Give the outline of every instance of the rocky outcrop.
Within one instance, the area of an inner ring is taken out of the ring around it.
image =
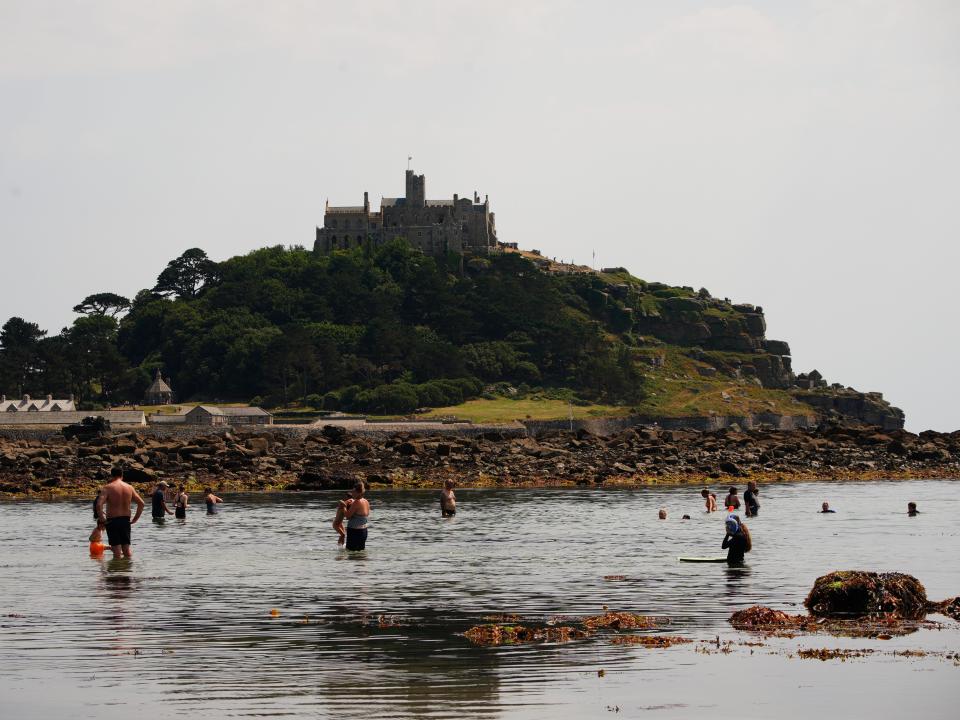
[[[738,478],[960,477],[960,434],[924,433],[917,435],[901,430],[884,431],[874,426],[833,426],[795,430],[725,428],[705,431],[635,425],[604,436],[585,431],[548,433],[535,438],[488,432],[471,436],[448,435],[414,436],[406,434],[365,436],[331,430],[304,429],[297,434],[279,429],[164,438],[135,432],[81,442],[50,439],[0,439],[0,493],[11,495],[38,493],[84,494],[107,478],[111,465],[122,463],[133,481],[146,490],[159,479],[210,484],[222,489],[282,489],[305,490],[347,488],[360,478],[380,487],[434,485],[449,477],[464,485],[577,484],[734,481]]]
[[[838,386],[832,386],[828,388],[795,391],[793,396],[817,410],[821,417],[847,422],[851,421],[874,425],[886,430],[904,428],[905,416],[902,410],[893,406],[878,392],[863,393],[852,389]]]
[[[902,618],[920,619],[926,615],[928,603],[925,588],[915,577],[901,573],[881,573],[861,571],[835,571],[817,579],[804,603],[811,615],[822,617],[846,618],[879,615],[892,615]]]

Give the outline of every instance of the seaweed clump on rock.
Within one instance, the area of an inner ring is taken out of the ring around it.
[[[948,616],[960,622],[960,596],[959,596],[939,602],[932,602],[928,604],[928,612],[937,612]]]
[[[797,615],[793,615],[767,607],[758,605],[733,613],[729,620],[734,627],[740,630],[776,631],[786,629],[804,629],[810,626],[813,622],[812,618]]]
[[[926,615],[928,604],[924,586],[913,576],[901,573],[879,573],[863,571],[835,571],[817,579],[803,604],[812,615],[831,618],[848,618],[885,615],[899,618],[920,619]]]
[[[471,627],[464,634],[467,639],[478,645],[496,645],[539,642],[568,642],[586,637],[587,633],[579,629],[567,626],[555,627],[529,627],[521,625],[509,625],[489,624]]]

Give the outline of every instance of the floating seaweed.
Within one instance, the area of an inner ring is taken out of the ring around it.
[[[804,604],[812,615],[831,618],[888,615],[904,618],[920,619],[925,616],[928,605],[925,588],[917,579],[904,573],[880,573],[861,571],[835,571],[817,579]]]
[[[789,629],[812,629],[816,624],[813,619],[805,616],[793,615],[764,606],[757,605],[734,613],[728,621],[738,630],[751,630],[772,632]]]
[[[609,611],[600,615],[584,617],[579,621],[583,626],[590,630],[604,629],[623,630],[644,629],[654,627],[663,623],[662,619],[631,613]]]
[[[627,576],[623,575],[607,575],[603,577],[603,580],[608,581],[622,581],[627,579]]]
[[[515,623],[522,622],[524,619],[522,615],[509,613],[503,613],[501,614],[494,614],[483,616],[482,619],[487,622],[496,623]]]
[[[955,620],[960,621],[960,596],[937,602],[928,603],[928,611],[943,614],[948,616]]]
[[[582,630],[568,626],[549,627],[545,626],[537,627],[529,627],[521,625],[510,625],[488,624],[471,627],[464,634],[467,639],[477,645],[496,645],[539,642],[568,642],[586,637],[587,633]]]
[[[823,648],[819,649],[802,649],[797,652],[797,657],[804,659],[815,659],[823,661],[834,659],[839,659],[845,661],[850,658],[861,657],[872,654],[875,651],[871,649],[832,649]]]
[[[610,639],[612,644],[623,645],[638,645],[651,648],[667,648],[677,644],[684,644],[693,642],[690,639],[677,636],[663,636],[651,635],[647,636],[633,635],[617,635]]]

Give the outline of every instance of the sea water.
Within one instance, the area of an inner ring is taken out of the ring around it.
[[[759,603],[796,613],[815,578],[837,568],[908,572],[922,580],[932,600],[960,594],[960,484],[947,481],[886,482],[773,484],[762,487],[760,517],[748,520],[754,547],[743,568],[677,563],[678,555],[721,555],[724,513],[704,514],[698,488],[461,490],[455,518],[441,519],[437,491],[374,492],[367,551],[355,554],[339,550],[330,524],[339,493],[225,495],[224,513],[209,517],[198,504],[185,519],[154,524],[148,515],[133,527],[133,562],[89,558],[86,539],[93,526],[90,501],[0,503],[5,544],[0,564],[0,705],[6,718],[218,718],[223,717],[462,718],[703,717],[720,718],[897,717],[954,718],[960,697],[960,667],[947,654],[960,649],[960,624],[937,615],[941,626],[890,639],[804,635],[794,638],[764,638],[730,628],[730,613]],[[660,650],[611,644],[609,632],[571,643],[477,647],[461,634],[491,613],[518,613],[536,621],[603,612],[604,608],[668,617],[670,624],[649,632],[683,636],[695,642]],[[799,659],[800,648],[843,648],[874,651],[845,661]],[[906,502],[917,501],[920,516],[906,517]],[[828,516],[817,512],[825,499],[838,511]],[[902,650],[925,650],[927,657],[902,657]]]

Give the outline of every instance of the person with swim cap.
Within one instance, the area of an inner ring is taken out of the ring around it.
[[[454,481],[451,479],[446,479],[440,495],[440,505],[442,517],[453,517],[456,513],[456,500],[454,492]]]
[[[728,565],[741,565],[744,561],[744,554],[752,550],[752,540],[748,529],[740,520],[738,516],[731,513],[727,518],[725,522],[726,535],[722,543],[722,549],[728,549],[727,561]]]
[[[830,513],[835,513],[836,511],[830,508],[828,502],[825,501],[822,503],[822,507],[821,514]]]
[[[662,520],[666,520],[668,515],[666,508],[660,508],[658,514],[658,519]]]
[[[731,486],[724,502],[724,507],[730,512],[740,509],[740,500],[738,496],[738,492],[737,487]]]
[[[358,481],[351,492],[353,502],[345,509],[344,516],[347,520],[346,537],[346,550],[351,551],[357,551],[364,550],[367,538],[370,509],[369,503],[364,496],[366,488],[363,481]]]
[[[99,519],[104,522],[109,544],[115,560],[121,557],[132,558],[131,539],[131,526],[137,522],[143,513],[145,502],[133,487],[123,480],[123,469],[115,465],[111,471],[111,480],[102,490],[97,506]],[[136,502],[137,507],[136,512],[131,521],[131,502]]]
[[[151,496],[152,500],[152,519],[155,521],[164,521],[166,514],[174,514],[167,505],[166,500],[166,491],[169,484],[161,480],[156,486],[154,491]]]

